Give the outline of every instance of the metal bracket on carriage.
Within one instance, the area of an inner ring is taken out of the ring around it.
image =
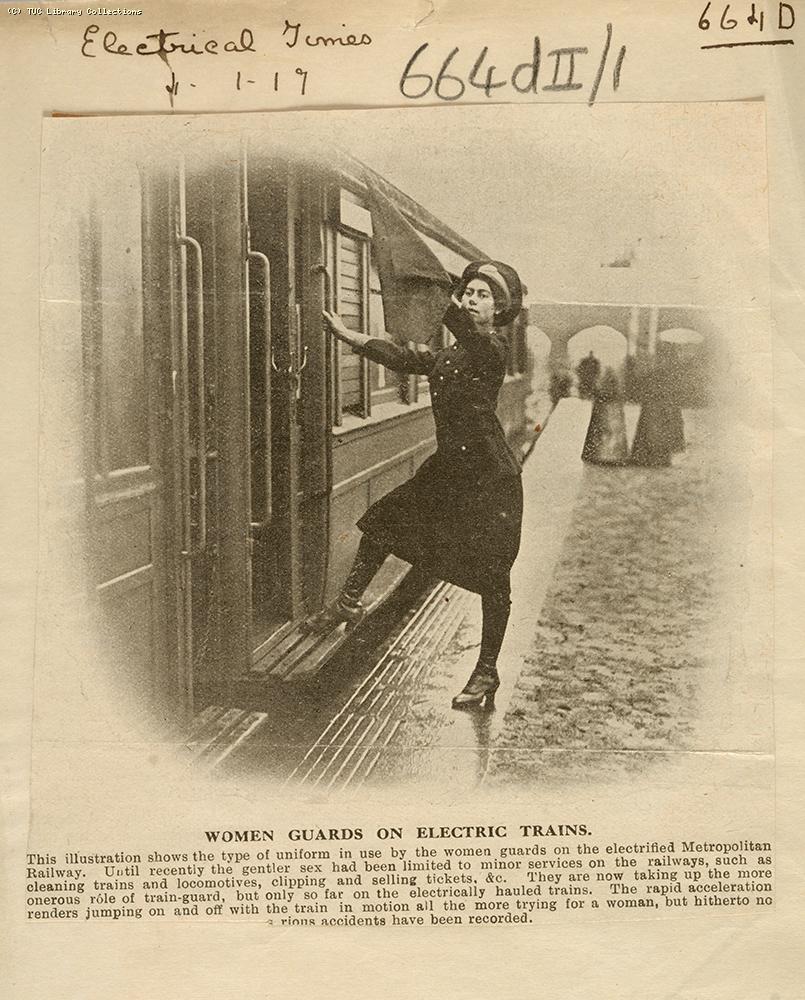
[[[299,381],[303,372],[307,366],[308,360],[308,346],[304,345],[302,349],[302,360],[294,372],[293,375],[298,384]]]
[[[294,365],[294,357],[290,356],[288,367],[281,367],[276,364],[274,353],[272,349],[271,356],[271,366],[274,371],[287,377],[292,383],[294,393],[298,399],[302,373],[307,366],[308,360],[308,348],[306,344],[302,350],[302,358],[301,363],[297,366]]]
[[[291,376],[293,372],[293,363],[291,362],[286,368],[277,366],[273,349],[272,348],[271,355],[271,366],[274,371],[280,374],[283,374],[287,376]]]

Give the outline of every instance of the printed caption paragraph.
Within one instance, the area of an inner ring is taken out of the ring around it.
[[[589,836],[536,836],[528,831],[564,828],[520,826],[520,838],[500,826],[415,828],[415,836],[403,837],[401,828],[383,828],[366,837],[361,829],[290,830],[274,839],[274,830],[206,831],[206,846],[190,850],[32,852],[25,858],[26,916],[27,921],[208,920],[250,920],[278,926],[408,926],[474,924],[527,924],[561,914],[608,917],[615,913],[657,916],[661,913],[749,910],[773,904],[774,867],[771,843],[733,837],[709,840],[595,841]]]

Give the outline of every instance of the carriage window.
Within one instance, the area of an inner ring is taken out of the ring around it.
[[[373,337],[386,338],[385,312],[383,302],[379,273],[373,258],[370,262],[369,287],[370,296],[369,311],[369,331]]]
[[[141,196],[139,176],[133,169],[124,180],[102,188],[93,207],[93,244],[89,251],[94,259],[92,292],[89,307],[94,313],[93,329],[96,341],[92,350],[96,359],[97,415],[99,426],[99,473],[148,464],[148,430],[145,385],[142,287]]]
[[[409,380],[407,376],[388,370],[383,366],[370,362],[369,369],[370,391],[372,404],[397,401],[407,401]],[[379,273],[370,248],[369,287],[369,333],[372,337],[380,339],[392,339],[386,328],[385,318]]]
[[[348,329],[367,332],[367,284],[365,270],[365,241],[342,232],[338,236],[338,311]],[[366,415],[364,386],[365,366],[360,356],[354,353],[347,347],[342,345],[340,357],[340,390],[342,411],[362,416]]]
[[[348,328],[361,331],[379,339],[389,339],[390,335],[386,327],[379,273],[372,257],[370,240],[343,231],[338,233],[338,310]],[[375,363],[364,360],[347,348],[342,347],[340,358],[340,385],[341,411],[368,417],[373,404],[406,400],[409,393],[409,380]]]

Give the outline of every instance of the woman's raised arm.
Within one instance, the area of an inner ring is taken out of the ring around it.
[[[431,351],[427,349],[417,351],[355,331],[349,330],[338,315],[324,310],[322,314],[331,333],[339,339],[346,343],[356,352],[394,371],[404,374],[429,374],[434,364],[434,357]]]

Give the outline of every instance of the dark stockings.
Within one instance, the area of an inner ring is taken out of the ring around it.
[[[352,567],[338,599],[338,604],[347,609],[354,609],[359,606],[361,597],[376,573],[387,557],[389,550],[368,535],[363,535],[360,542]]]
[[[510,590],[508,586],[484,592],[481,596],[483,617],[482,634],[479,662],[489,666],[495,666],[504,637],[510,613]]]
[[[507,585],[486,591],[481,595],[483,618],[479,663],[492,667],[496,664],[508,623],[511,603],[509,586]],[[381,543],[367,535],[363,535],[351,569],[337,602],[343,609],[352,610],[359,606],[362,595],[387,557],[389,550]]]

